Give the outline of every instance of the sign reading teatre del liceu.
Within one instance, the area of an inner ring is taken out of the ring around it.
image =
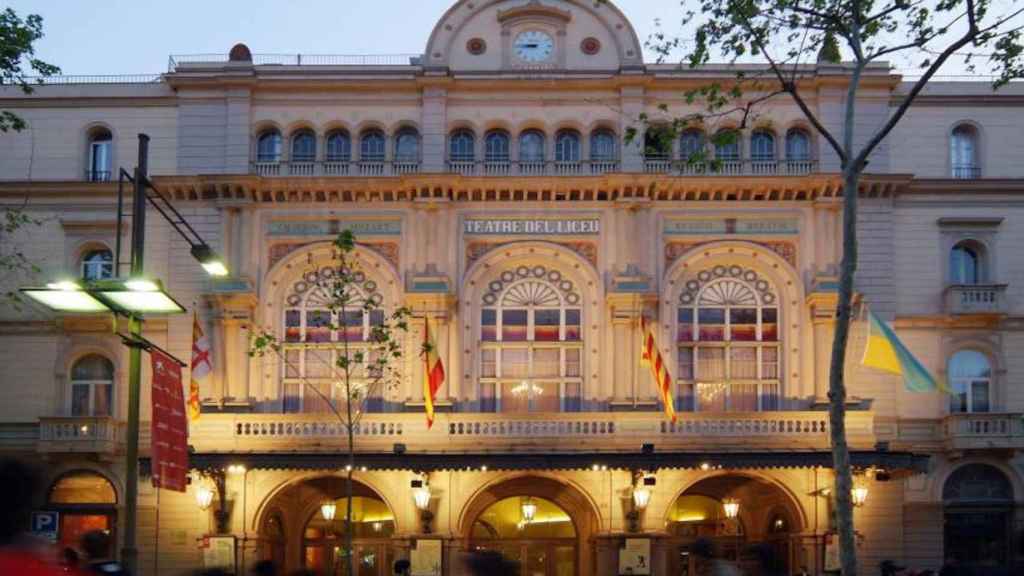
[[[596,235],[600,233],[600,218],[592,217],[590,218],[566,218],[544,219],[508,218],[468,219],[464,221],[464,234],[469,235],[564,235]]]

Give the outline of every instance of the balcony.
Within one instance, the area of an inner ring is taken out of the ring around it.
[[[88,453],[111,456],[117,454],[124,447],[124,425],[111,417],[40,417],[38,453]]]
[[[254,162],[251,166],[251,172],[257,175],[267,177],[300,176],[314,177],[325,176],[367,176],[372,177],[395,176],[420,172],[421,164],[417,161],[333,161],[293,162]]]
[[[968,164],[963,165],[956,165],[952,166],[952,177],[955,179],[977,179],[981,177],[981,170],[979,166]]]
[[[390,452],[395,443],[405,444],[409,450],[467,452],[478,450],[552,451],[637,450],[643,443],[655,443],[658,449],[693,451],[738,450],[828,450],[830,444],[827,412],[709,413],[681,413],[676,424],[667,422],[661,412],[514,414],[478,413],[440,414],[432,429],[428,430],[423,413],[370,414],[360,421],[356,430],[357,450],[369,452]],[[333,451],[344,445],[346,430],[334,416],[323,414],[205,414],[193,430],[191,441],[198,451]],[[848,439],[854,449],[868,450],[874,447],[875,439],[872,412],[850,412],[847,418]]]
[[[1017,413],[965,413],[948,415],[943,422],[945,433],[944,438],[946,450],[957,451],[993,449],[1014,450],[1024,449],[1024,415]]]
[[[953,315],[1001,315],[1006,314],[1005,292],[1008,285],[1002,284],[990,284],[982,285],[949,285],[945,291],[946,313]]]
[[[619,163],[615,161],[564,161],[548,162],[542,161],[532,162],[492,161],[479,162],[475,161],[449,161],[447,165],[448,172],[469,176],[575,176],[596,175],[619,172]]]
[[[730,160],[722,161],[714,165],[703,163],[693,163],[681,160],[675,160],[663,157],[649,157],[644,159],[644,172],[650,174],[662,174],[682,176],[795,176],[811,174],[817,170],[817,162],[812,160]]]

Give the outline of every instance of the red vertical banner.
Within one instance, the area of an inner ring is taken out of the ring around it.
[[[152,480],[155,487],[181,492],[186,492],[188,465],[187,440],[187,423],[180,365],[176,361],[160,351],[152,350],[150,354],[152,363],[152,429],[151,434]]]

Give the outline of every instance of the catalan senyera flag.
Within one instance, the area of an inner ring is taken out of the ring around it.
[[[947,391],[945,386],[938,382],[899,339],[891,328],[868,309],[868,336],[862,361],[863,365],[903,376],[905,387],[911,392]]]
[[[657,345],[653,325],[641,316],[641,365],[649,366],[653,378],[659,390],[665,410],[666,417],[675,422],[677,418],[674,406],[674,400],[672,392],[673,382],[666,362]]]
[[[193,338],[191,358],[191,366],[190,387],[187,405],[187,411],[190,420],[196,420],[201,416],[199,382],[207,378],[212,371],[211,349],[209,339],[205,336],[194,311],[193,324]]]
[[[438,391],[445,380],[445,373],[443,364],[437,352],[437,347],[431,334],[429,317],[425,320],[424,337],[424,373],[423,390],[428,429],[432,427],[434,420],[434,401]]]

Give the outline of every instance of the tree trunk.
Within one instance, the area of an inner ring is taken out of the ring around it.
[[[857,572],[852,497],[852,474],[845,427],[846,393],[844,374],[847,345],[851,321],[854,278],[858,263],[857,230],[857,200],[860,171],[858,166],[849,165],[844,169],[843,240],[843,254],[840,274],[836,324],[831,358],[829,384],[829,413],[835,482],[834,489],[836,523],[839,537],[841,570],[843,576],[855,576]]]
[[[346,537],[345,545],[347,569],[347,576],[355,576],[352,516],[353,500],[354,449],[354,424],[352,410],[351,377],[346,369],[346,379],[345,383],[346,391],[347,426],[348,446],[346,496]]]

